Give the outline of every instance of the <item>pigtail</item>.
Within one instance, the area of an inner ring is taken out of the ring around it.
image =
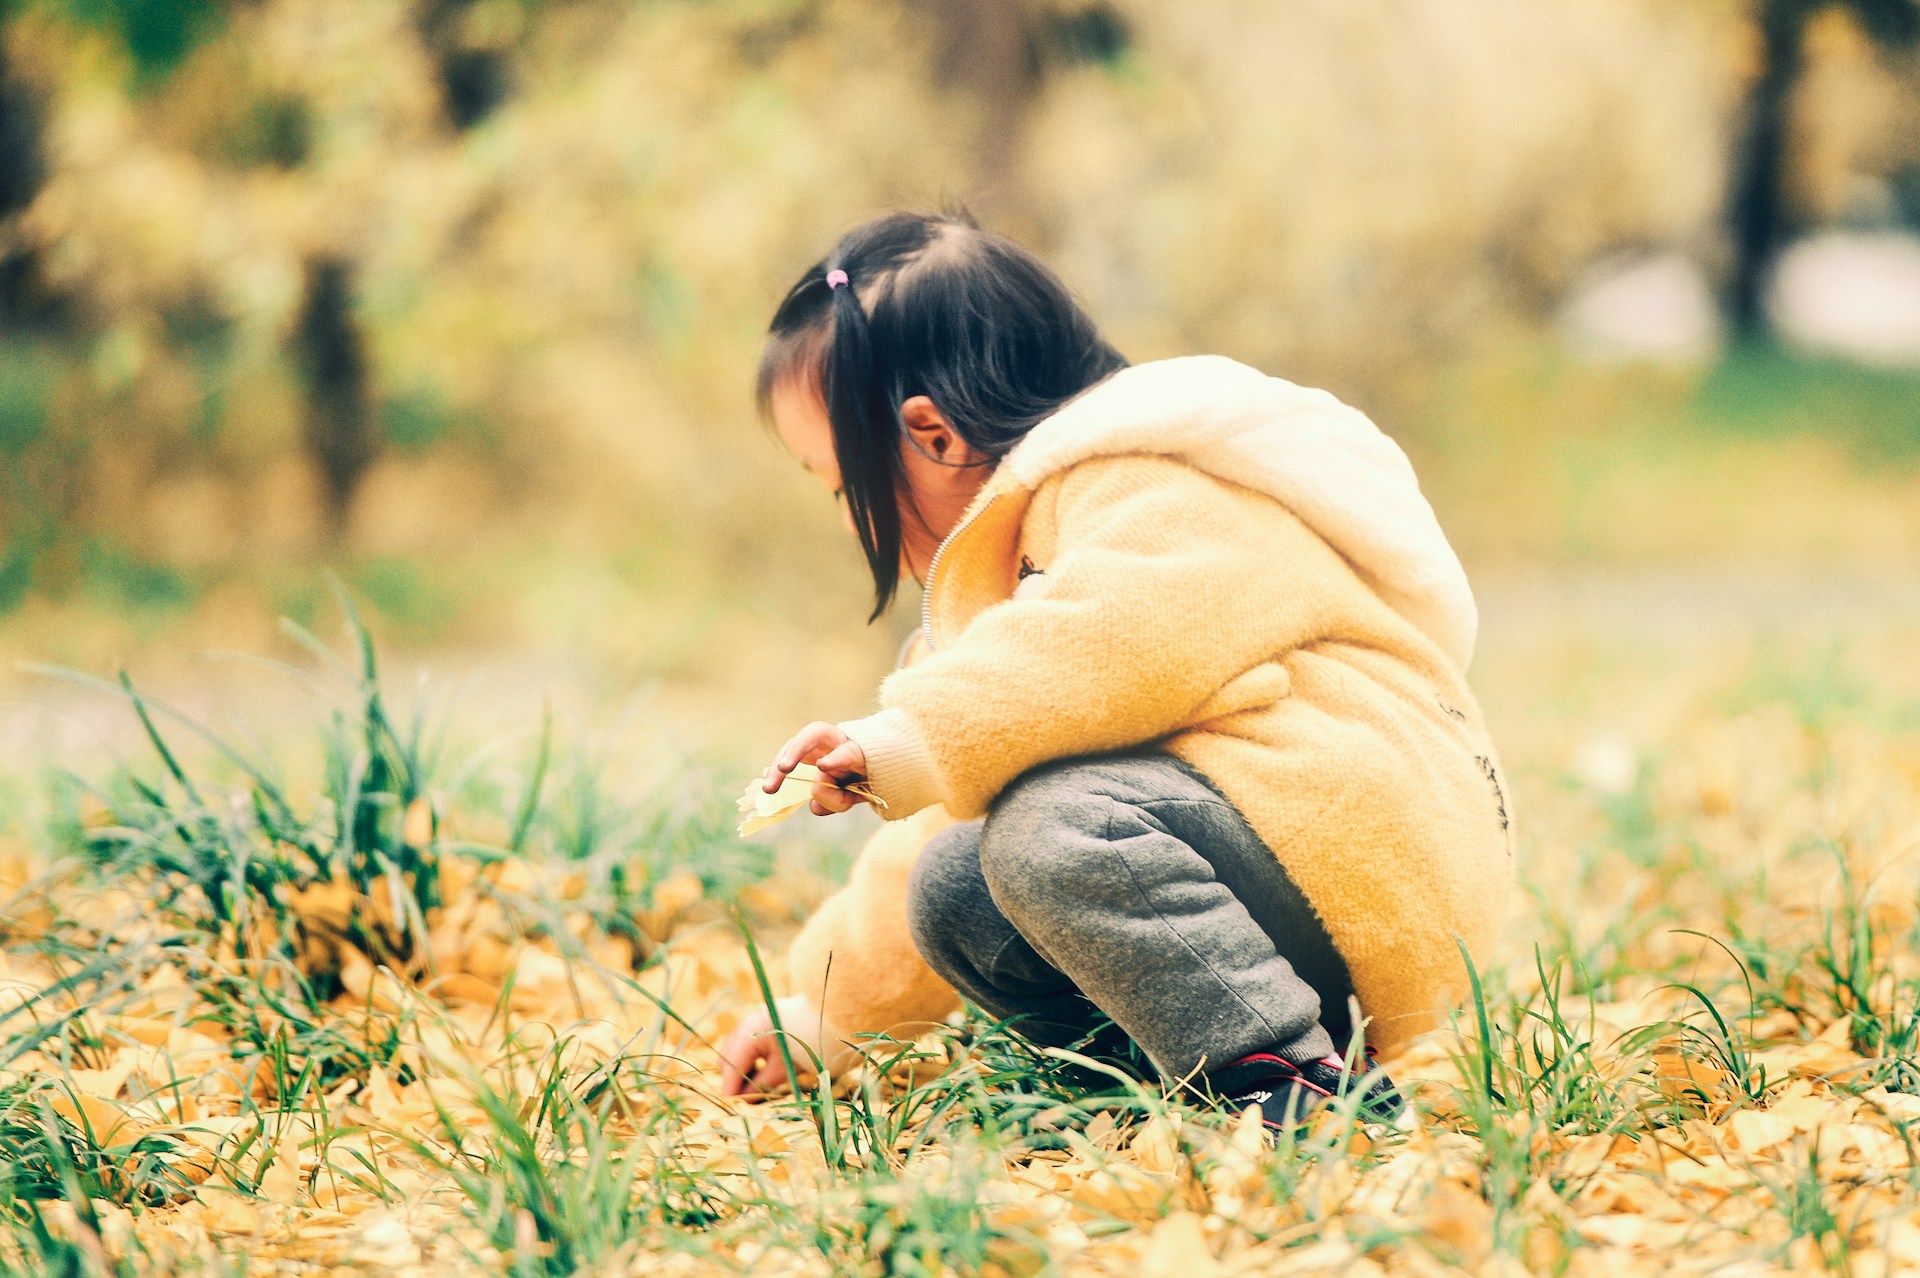
[[[898,594],[903,533],[902,404],[913,395],[928,395],[972,449],[993,465],[1061,405],[1126,364],[1052,271],[1025,249],[979,229],[969,217],[889,214],[855,229],[791,288],[775,313],[759,369],[756,395],[763,418],[769,416],[776,386],[800,384],[823,398],[845,499],[875,587],[875,620]]]
[[[897,591],[901,548],[901,531],[897,501],[900,473],[895,415],[886,388],[876,376],[873,326],[854,288],[841,271],[840,280],[830,283],[832,325],[821,378],[845,499],[875,586],[875,605],[870,621],[883,615]],[[822,277],[831,281],[836,271]]]

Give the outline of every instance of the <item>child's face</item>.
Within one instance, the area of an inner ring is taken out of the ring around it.
[[[906,429],[901,442],[904,491],[899,496],[902,571],[922,583],[933,553],[991,474],[991,467],[960,438],[927,396],[915,396],[901,407]],[[858,533],[842,493],[842,482],[826,406],[812,385],[788,380],[775,386],[770,405],[776,431],[795,458],[833,493],[849,531]]]
[[[776,386],[771,397],[771,410],[776,431],[788,449],[808,473],[827,486],[839,506],[843,522],[850,533],[856,533],[851,512],[844,499],[839,468],[832,442],[830,422],[823,401],[809,388],[800,386],[791,381],[783,381]]]

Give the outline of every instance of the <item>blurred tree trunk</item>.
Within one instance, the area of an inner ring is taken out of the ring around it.
[[[354,492],[374,457],[377,444],[372,409],[365,343],[352,314],[352,269],[350,263],[332,255],[319,255],[305,262],[305,296],[294,338],[295,356],[305,384],[305,442],[323,480],[329,536],[337,546],[343,538]]]
[[[976,211],[993,215],[1016,211],[1021,203],[1017,180],[1025,118],[1040,88],[1042,64],[1035,21],[1025,0],[923,0],[935,24],[934,72],[940,83],[971,98],[977,111],[973,136],[968,140],[978,185],[967,197],[980,206]]]
[[[30,88],[13,75],[4,40],[0,38],[0,224],[29,207],[45,180],[45,166],[41,146],[41,108]],[[36,256],[30,247],[15,242],[0,252],[0,327],[30,326],[44,309],[37,285],[38,275]]]
[[[1762,0],[1759,18],[1763,65],[1749,95],[1745,130],[1737,160],[1730,215],[1735,256],[1729,296],[1731,317],[1737,332],[1747,338],[1765,338],[1768,328],[1764,305],[1767,277],[1787,232],[1786,201],[1787,155],[1790,138],[1793,92],[1804,65],[1805,28],[1813,7],[1804,0]]]
[[[445,114],[456,131],[466,131],[484,120],[508,96],[509,86],[507,61],[499,49],[470,47],[462,38],[461,24],[473,6],[473,0],[428,0],[419,11],[418,26],[422,40],[436,65]]]
[[[1787,191],[1794,91],[1804,69],[1807,26],[1817,12],[1838,5],[1882,51],[1904,50],[1920,39],[1920,0],[1758,0],[1756,19],[1762,47],[1762,67],[1750,92],[1730,200],[1729,221],[1736,252],[1727,302],[1736,331],[1743,337],[1760,340],[1770,335],[1764,297],[1770,271],[1792,228]]]
[[[1003,225],[1010,219],[1038,222],[1020,180],[1021,152],[1030,116],[1050,71],[1085,64],[1115,65],[1131,51],[1131,28],[1118,9],[1106,0],[916,0],[935,25],[933,73],[940,84],[971,99],[975,109],[972,137],[964,139],[973,159],[976,187],[965,195],[976,211]]]

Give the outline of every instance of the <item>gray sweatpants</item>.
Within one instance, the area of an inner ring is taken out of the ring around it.
[[[1087,1036],[1097,1007],[1173,1079],[1213,1070],[1256,1050],[1303,1062],[1348,1047],[1351,982],[1345,963],[1307,901],[1245,819],[1197,770],[1161,752],[1138,752],[1066,760],[1031,770],[1005,789],[982,820],[957,824],[929,841],[909,881],[909,917],[914,942],[931,967],[973,1003],[1037,1041],[1064,1046]]]

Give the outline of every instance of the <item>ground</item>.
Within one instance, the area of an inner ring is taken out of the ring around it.
[[[1868,569],[1719,568],[1485,574],[1485,637],[1475,670],[1512,779],[1523,855],[1507,947],[1456,1025],[1384,1065],[1415,1099],[1403,1128],[1369,1127],[1335,1111],[1281,1147],[1157,1088],[1098,1085],[977,1022],[874,1048],[874,1065],[800,1097],[731,1105],[718,1097],[712,1045],[779,980],[781,942],[843,859],[806,829],[735,839],[730,804],[746,775],[524,724],[510,737],[446,725],[447,700],[417,722],[362,678],[358,653],[332,659],[330,712],[282,707],[224,754],[189,725],[120,691],[43,684],[3,725],[15,762],[0,860],[0,1121],[9,1150],[0,1272],[781,1273],[1365,1273],[1898,1272],[1920,1265],[1920,1195],[1911,1134],[1919,1119],[1920,587]],[[72,781],[48,780],[23,762],[54,720],[126,753],[125,769],[74,743]]]

